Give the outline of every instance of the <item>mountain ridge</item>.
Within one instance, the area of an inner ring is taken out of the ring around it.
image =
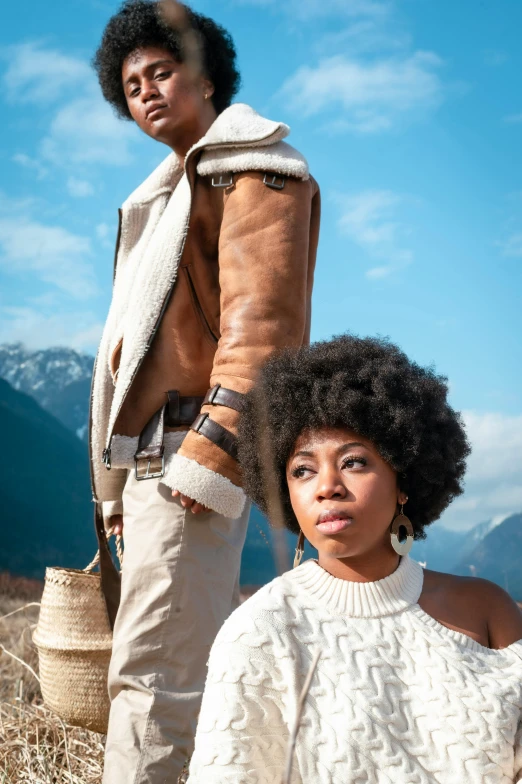
[[[31,396],[45,410],[51,414],[82,440],[86,441],[90,390],[94,358],[88,354],[64,347],[58,347],[33,351],[28,349],[21,343],[0,343],[0,377],[9,383],[12,388]]]

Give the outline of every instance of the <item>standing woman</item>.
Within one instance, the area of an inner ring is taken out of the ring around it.
[[[310,304],[319,226],[319,194],[304,157],[282,140],[290,133],[286,124],[261,117],[251,106],[231,103],[239,85],[235,47],[229,34],[213,20],[173,1],[127,0],[107,24],[95,61],[102,92],[115,111],[165,148],[166,158],[127,199],[122,207],[112,303],[102,337],[94,374],[90,447],[101,557],[106,557],[101,574],[110,618],[114,623],[114,643],[109,675],[111,703],[103,784],[174,784],[192,749],[210,647],[223,621],[238,603],[240,559],[250,513],[237,460],[236,429],[245,394],[251,389],[260,367],[275,349],[309,342]],[[125,560],[118,608],[119,581],[104,545],[102,511],[107,524],[125,533]]]
[[[491,582],[427,571],[407,554],[413,540],[424,538],[427,528],[460,492],[469,448],[459,415],[448,406],[446,380],[410,361],[398,348],[386,341],[345,336],[273,357],[262,371],[258,389],[250,393],[240,429],[240,455],[247,491],[265,512],[269,505],[260,458],[268,437],[273,447],[275,473],[287,527],[317,548],[319,555],[265,586],[228,619],[213,646],[190,772],[189,784],[280,784],[299,696],[316,653],[320,654],[301,718],[293,762],[292,784],[509,784],[522,779],[522,614],[507,594]]]

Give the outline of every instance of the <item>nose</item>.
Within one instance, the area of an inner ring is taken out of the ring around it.
[[[330,468],[328,468],[321,471],[318,478],[316,493],[317,500],[340,500],[345,498],[348,492],[343,482],[341,477],[337,471]]]
[[[152,81],[145,80],[142,85],[141,90],[141,98],[144,103],[156,98],[159,96],[159,91],[155,83]]]

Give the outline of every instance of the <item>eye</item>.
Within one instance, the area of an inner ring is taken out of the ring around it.
[[[156,74],[155,78],[161,80],[167,78],[171,75],[171,72],[169,71],[163,71],[157,74]]]
[[[139,88],[137,87],[135,87],[131,89],[129,93],[129,97],[133,97],[137,96],[139,92]]]
[[[294,478],[304,478],[307,474],[311,473],[312,469],[304,465],[300,465],[295,467],[291,471],[291,476]]]
[[[351,469],[355,468],[359,468],[363,467],[367,465],[367,461],[364,457],[360,456],[351,455],[344,458],[341,467],[342,469],[347,468]]]

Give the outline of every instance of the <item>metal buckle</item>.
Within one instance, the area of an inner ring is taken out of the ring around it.
[[[141,458],[135,457],[135,477],[137,481],[142,481],[155,478],[162,478],[165,473],[165,457],[163,453],[161,456],[161,470],[156,472],[150,473],[150,468],[152,461],[158,458]],[[144,475],[139,475],[138,470],[138,465],[140,460],[147,460],[147,469]]]
[[[102,462],[105,466],[107,470],[111,470],[111,449],[106,447],[103,451],[102,456]]]
[[[208,398],[208,402],[209,404],[213,404],[215,399],[218,392],[221,387],[222,386],[218,383],[210,390]]]
[[[217,182],[213,176],[211,182],[212,187],[221,188],[225,188],[229,187],[233,185],[233,175],[232,173],[228,175],[230,180],[224,182],[224,175],[220,175]]]
[[[203,424],[209,416],[208,413],[204,413],[199,415],[191,426],[191,429],[198,433],[199,433],[201,428]]]
[[[263,180],[263,184],[271,188],[278,190],[282,190],[285,185],[285,176],[271,175],[265,172]]]

